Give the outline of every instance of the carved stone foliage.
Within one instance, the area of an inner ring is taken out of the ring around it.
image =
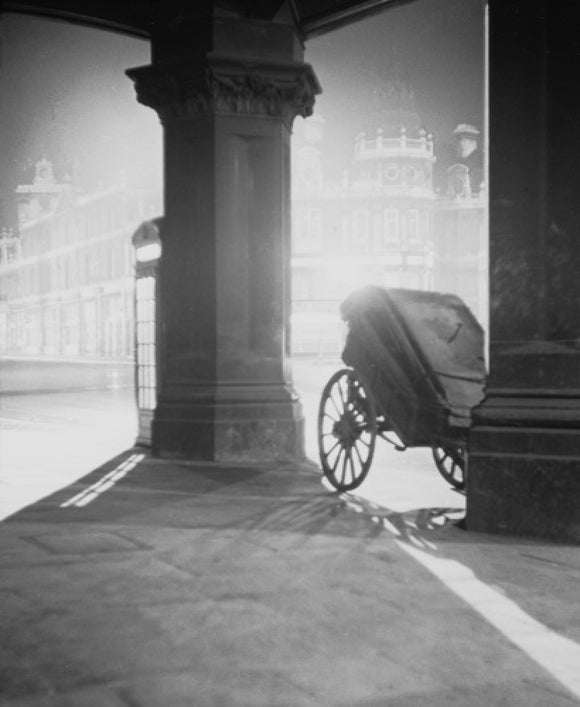
[[[315,97],[321,90],[315,75],[310,65],[301,63],[243,62],[230,58],[207,57],[201,66],[194,67],[186,61],[160,63],[127,71],[127,75],[134,81],[139,102],[156,110],[162,122],[199,113],[228,113],[280,117],[290,128],[295,117],[299,115],[306,117],[312,114]]]

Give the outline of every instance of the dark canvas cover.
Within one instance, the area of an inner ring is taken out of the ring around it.
[[[345,363],[358,369],[367,378],[380,406],[393,422],[393,427],[407,444],[430,444],[453,433],[454,428],[466,430],[469,426],[472,408],[482,400],[486,378],[483,331],[474,316],[458,296],[448,294],[404,289],[382,288],[372,286],[354,292],[342,303],[341,312],[350,327],[343,356]]]

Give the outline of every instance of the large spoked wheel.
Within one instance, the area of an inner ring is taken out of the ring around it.
[[[343,369],[336,372],[330,379],[323,390],[319,407],[318,430],[319,454],[324,475],[336,490],[342,492],[352,490],[358,487],[366,477],[372,461],[377,433],[376,410],[372,395],[360,374],[352,369]]]
[[[440,446],[434,446],[432,449],[433,457],[438,470],[442,476],[450,485],[459,490],[464,489],[465,485],[464,473],[465,465],[465,452],[462,447]]]

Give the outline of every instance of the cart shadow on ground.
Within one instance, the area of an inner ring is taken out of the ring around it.
[[[411,508],[404,511],[398,511],[378,504],[353,492],[339,494],[342,501],[353,511],[370,517],[372,521],[389,532],[401,542],[409,543],[418,548],[427,551],[438,551],[437,543],[444,542],[464,542],[469,540],[465,531],[465,510],[463,501],[456,506],[440,506]],[[333,490],[331,486],[323,482],[329,491]],[[456,493],[463,495],[460,491]]]

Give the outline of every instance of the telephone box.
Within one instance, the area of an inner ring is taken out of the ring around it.
[[[134,313],[135,327],[135,382],[138,423],[137,444],[150,447],[152,442],[151,430],[153,414],[157,404],[157,373],[160,357],[158,343],[158,318],[157,314],[158,268],[162,250],[160,236],[161,218],[143,222],[134,233],[132,240],[135,251],[135,309]]]

